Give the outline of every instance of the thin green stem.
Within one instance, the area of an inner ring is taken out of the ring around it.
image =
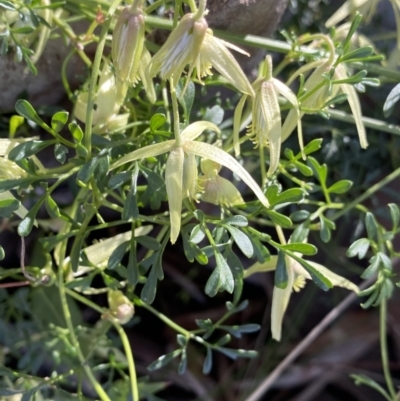
[[[128,364],[129,375],[132,395],[132,401],[139,401],[139,392],[138,388],[136,371],[135,366],[133,354],[128,338],[124,330],[121,325],[113,321],[112,323],[119,335],[124,349]]]
[[[163,314],[157,311],[156,309],[149,305],[145,303],[139,298],[136,296],[134,296],[134,302],[136,306],[142,307],[150,312],[166,324],[171,328],[177,332],[183,335],[187,338],[189,339],[191,337],[191,333],[180,326]]]
[[[76,335],[71,316],[67,300],[66,289],[64,285],[64,276],[62,267],[60,267],[58,274],[58,284],[61,301],[61,304],[67,326],[72,344],[73,344],[79,360],[90,382],[98,395],[102,401],[111,401],[107,394],[98,382],[94,376],[90,367],[87,363],[83,354],[81,350],[79,341]]]
[[[165,3],[165,0],[157,0],[152,4],[148,6],[145,10],[145,14],[149,14],[151,13],[160,7]]]
[[[365,200],[372,196],[376,192],[380,190],[383,187],[396,178],[400,176],[400,166],[390,174],[367,190],[361,195],[346,205],[343,209],[332,216],[330,220],[334,221],[345,214],[350,210],[354,208]]]
[[[119,334],[126,356],[128,363],[128,367],[130,379],[133,401],[139,401],[139,396],[135,366],[133,355],[129,341],[127,336],[121,325],[111,319],[110,321]],[[66,288],[66,293],[80,302],[88,306],[102,315],[106,310],[95,303],[89,300],[85,297],[81,295],[70,289]]]
[[[197,20],[198,20],[203,17],[204,14],[206,9],[207,1],[205,0],[199,0],[199,5],[197,11],[194,16],[194,19]]]
[[[95,92],[98,78],[100,70],[100,66],[107,37],[107,35],[111,21],[117,7],[121,0],[114,0],[108,11],[108,16],[102,27],[95,55],[89,87],[88,94],[87,110],[86,115],[84,140],[85,146],[88,151],[87,159],[89,160],[91,156],[92,126],[94,109]]]
[[[385,380],[390,394],[392,401],[396,401],[397,399],[396,393],[392,378],[390,372],[388,356],[387,337],[386,323],[387,315],[387,299],[384,297],[380,304],[380,345],[381,351],[382,365],[384,373]]]

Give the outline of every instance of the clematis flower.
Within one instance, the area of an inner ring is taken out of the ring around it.
[[[178,82],[186,66],[189,65],[189,70],[188,75],[190,76],[195,68],[199,79],[201,83],[201,78],[211,74],[211,67],[213,67],[230,83],[240,91],[251,96],[253,95],[253,90],[247,78],[239,65],[227,48],[230,48],[248,55],[237,47],[213,36],[212,30],[208,28],[207,20],[203,17],[199,18],[196,14],[190,13],[184,16],[174,30],[170,35],[165,43],[154,56],[150,64],[150,76],[154,76],[159,73],[162,79],[168,79],[173,77],[175,82]]]
[[[194,175],[195,164],[194,156],[209,159],[230,169],[247,184],[264,206],[268,207],[269,203],[261,189],[251,176],[240,164],[236,159],[223,150],[211,144],[195,141],[206,129],[219,132],[218,127],[211,122],[203,121],[198,121],[190,125],[183,130],[180,135],[179,142],[175,140],[170,140],[160,143],[149,145],[143,148],[138,149],[126,155],[111,166],[114,169],[124,164],[140,159],[148,157],[154,157],[169,152],[165,170],[165,180],[169,204],[171,229],[170,238],[172,243],[175,243],[179,235],[181,223],[182,199],[193,192],[193,188],[190,184],[191,179]]]
[[[138,71],[144,45],[145,23],[144,16],[136,1],[132,6],[124,8],[121,12],[118,19],[113,33],[112,48],[112,57],[116,75],[118,80],[123,81],[127,81],[133,85],[139,80]]]
[[[218,174],[221,169],[221,165],[220,164],[208,159],[202,159],[201,164],[201,168],[203,175],[199,177],[198,182],[202,194],[200,199],[211,204],[226,206],[230,207],[239,204],[243,204],[244,201],[238,189],[227,179],[222,177]]]
[[[155,103],[156,97],[153,83],[149,73],[148,66],[151,60],[151,55],[144,45],[145,33],[145,22],[143,13],[139,6],[140,0],[136,0],[131,6],[123,9],[118,19],[113,33],[112,48],[112,57],[115,70],[117,90],[117,102],[121,104],[124,100],[128,89],[130,85],[135,86],[140,79],[143,83],[144,89],[148,98],[151,103]]]
[[[286,256],[286,265],[288,281],[286,287],[282,289],[274,286],[271,314],[271,328],[272,336],[275,340],[280,341],[281,337],[282,326],[283,318],[290,300],[291,294],[293,290],[297,292],[301,290],[305,285],[305,279],[311,280],[311,277],[307,270],[298,262],[292,258]],[[345,278],[334,273],[322,265],[311,261],[306,261],[315,269],[331,282],[332,286],[337,286],[356,292],[360,291],[357,286]],[[275,270],[279,256],[274,255],[267,261],[263,263],[258,262],[245,271],[245,278],[255,273],[257,273]],[[294,253],[298,256],[301,254]]]
[[[293,74],[289,83],[296,77],[312,69],[315,69],[305,83],[304,88],[305,93],[310,92],[313,93],[301,102],[301,108],[317,111],[324,107],[327,102],[341,91],[345,93],[353,116],[355,120],[357,130],[361,147],[365,149],[368,145],[365,128],[362,119],[361,105],[356,91],[352,85],[345,82],[349,77],[347,70],[343,63],[335,66],[335,57],[333,53],[329,59],[323,59],[311,62],[302,67],[294,74]],[[282,127],[282,142],[286,140],[293,131],[298,123],[298,114],[296,110],[291,109]],[[334,68],[332,85],[328,85],[327,82],[321,86],[326,80],[325,76],[330,73]],[[304,111],[300,111],[300,116],[304,115]],[[313,89],[319,86],[318,90]]]
[[[117,101],[118,91],[116,86],[115,77],[108,62],[106,61],[100,74],[99,85],[95,98],[96,109],[94,110],[93,121],[93,133],[102,133],[114,130],[127,125],[129,113],[123,114],[118,114],[121,106],[121,103]],[[85,123],[87,110],[88,92],[81,92],[78,96],[75,106],[74,113],[75,117]]]
[[[286,98],[294,107],[294,111],[297,115],[297,120],[299,140],[301,149],[303,149],[303,144],[299,104],[295,94],[284,83],[272,77],[272,57],[268,55],[265,61],[265,69],[262,77],[256,80],[252,85],[256,96],[252,100],[252,122],[248,134],[251,139],[256,146],[269,147],[270,151],[270,163],[268,175],[273,174],[279,163],[281,145],[282,127],[278,95],[280,94]],[[235,111],[234,122],[234,142],[235,152],[237,156],[240,154],[239,139],[239,127],[243,108],[248,96],[245,94],[239,102]]]

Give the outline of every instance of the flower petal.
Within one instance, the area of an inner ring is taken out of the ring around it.
[[[237,105],[235,109],[234,115],[233,132],[233,140],[235,155],[237,158],[240,154],[240,144],[239,137],[240,125],[244,106],[248,95],[243,95]]]
[[[216,147],[216,146],[205,143],[192,141],[185,141],[182,146],[187,153],[192,152],[198,156],[212,160],[230,169],[246,183],[265,207],[269,208],[269,203],[262,190],[247,171],[243,167],[239,162],[226,152]]]
[[[166,163],[165,176],[165,180],[168,199],[168,205],[169,203],[171,229],[170,236],[171,243],[174,244],[179,236],[181,224],[182,198],[183,175],[184,155],[183,149],[180,147],[171,152]]]
[[[111,166],[111,169],[114,169],[126,163],[147,157],[153,157],[171,151],[175,145],[175,140],[169,140],[164,142],[151,145],[136,150],[124,156]]]
[[[191,124],[182,131],[181,136],[182,140],[184,141],[189,140],[193,140],[195,139],[202,134],[204,130],[208,129],[213,131],[219,134],[220,133],[220,129],[214,124],[210,122],[206,121],[198,121]]]
[[[279,164],[281,144],[281,121],[280,110],[277,96],[275,92],[273,83],[270,81],[265,81],[261,87],[261,98],[260,100],[262,113],[266,123],[267,128],[267,132],[261,133],[263,137],[266,136],[270,150],[270,164],[268,172],[268,176],[274,173]],[[259,144],[264,143],[264,140],[259,140]]]
[[[254,96],[254,92],[250,83],[236,60],[226,47],[223,41],[215,37],[208,32],[205,36],[201,50],[201,56],[210,61],[214,68],[236,88],[242,92],[251,96]]]
[[[358,286],[354,284],[350,281],[343,277],[339,275],[338,275],[322,265],[315,262],[310,261],[306,261],[310,264],[331,282],[333,286],[336,286],[344,288],[353,291],[357,293],[359,292],[359,290]]]
[[[362,120],[362,116],[361,107],[357,93],[353,86],[349,84],[339,84],[340,87],[347,96],[348,101],[355,121],[358,133],[360,144],[363,149],[368,148],[368,141],[367,141],[365,128]],[[341,63],[335,68],[335,78],[340,80],[349,78],[347,72],[345,68]]]

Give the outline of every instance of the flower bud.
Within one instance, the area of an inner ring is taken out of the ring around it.
[[[118,80],[126,81],[134,85],[138,80],[138,72],[143,50],[144,44],[145,25],[144,16],[140,9],[131,7],[125,7],[122,11],[118,19],[113,33],[112,50],[112,56],[116,74]]]
[[[124,324],[128,322],[133,317],[134,313],[134,307],[130,300],[119,290],[110,290],[108,293],[108,301],[110,310],[112,317],[116,319],[120,324]]]
[[[189,75],[195,66],[195,62],[200,52],[202,44],[208,28],[208,24],[204,18],[196,19],[194,14],[185,14],[177,26],[172,32],[165,43],[153,58],[150,69],[150,75],[155,76],[159,71],[161,79],[168,79],[173,75],[175,82],[178,82],[186,65],[190,64],[190,70]]]

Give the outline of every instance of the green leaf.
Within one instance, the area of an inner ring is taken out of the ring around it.
[[[88,154],[88,151],[85,146],[81,145],[83,144],[78,143],[76,147],[76,152],[79,157],[83,159],[87,159],[86,158]]]
[[[193,82],[189,81],[185,92],[183,96],[182,97],[182,93],[184,86],[180,82],[176,89],[177,91],[178,98],[179,102],[184,110],[185,120],[187,123],[190,119],[190,115],[194,100],[195,92],[195,86]]]
[[[266,213],[273,223],[274,223],[282,227],[283,228],[289,228],[293,226],[292,222],[288,217],[273,210],[266,210]]]
[[[317,249],[314,245],[306,243],[291,243],[283,245],[282,246],[283,249],[293,251],[291,252],[296,252],[300,253],[304,255],[311,256],[316,254],[318,250]]]
[[[210,110],[208,107],[203,117],[203,121],[208,121],[218,126],[218,125],[222,123],[224,115],[224,110],[221,106],[217,105],[216,105],[211,108]]]
[[[342,194],[346,192],[352,187],[353,183],[352,181],[348,180],[340,180],[328,188],[327,191],[330,193]]]
[[[304,192],[302,189],[298,188],[293,188],[288,190],[287,190],[279,194],[272,200],[268,197],[268,193],[267,192],[267,197],[270,202],[272,206],[277,204],[288,203],[297,203],[304,199]]]
[[[137,203],[137,181],[139,172],[139,168],[136,163],[134,170],[131,174],[131,186],[128,192],[121,217],[122,219],[127,221],[132,218],[136,219],[139,215],[139,211]]]
[[[179,349],[164,355],[160,357],[155,361],[150,364],[147,368],[150,371],[154,371],[159,369],[169,364],[174,359],[180,355],[183,349]]]
[[[349,247],[349,248],[346,253],[347,257],[353,257],[358,256],[359,259],[363,259],[366,255],[370,246],[370,241],[366,238],[362,238],[357,240]]]
[[[232,216],[221,221],[221,223],[226,224],[233,225],[241,227],[245,227],[248,225],[248,221],[246,217],[244,216],[238,215],[234,215],[236,216]]]
[[[121,261],[128,249],[129,243],[129,241],[125,241],[114,249],[114,250],[110,256],[108,262],[107,268],[111,270],[115,269],[121,262]]]
[[[250,235],[249,236],[251,242],[252,242],[254,253],[254,255],[258,262],[262,263],[270,259],[270,253],[268,249],[262,244],[258,237]]]
[[[151,117],[150,124],[150,130],[153,134],[154,133],[165,124],[166,120],[166,116],[165,115],[160,113],[156,113]]]
[[[378,230],[378,226],[374,217],[372,213],[368,212],[367,211],[365,218],[365,223],[369,240],[374,241],[377,237]]]
[[[388,400],[391,400],[392,398],[389,394],[383,387],[367,376],[360,374],[351,374],[350,377],[354,380],[356,385],[364,384],[380,393],[380,394]]]
[[[25,217],[20,223],[18,227],[18,234],[22,237],[29,235],[32,229],[35,222],[36,214],[37,214],[45,199],[46,198],[42,197],[37,202],[32,208],[26,215]]]
[[[187,366],[187,353],[185,347],[183,350],[182,348],[181,358],[180,362],[178,366],[178,374],[181,375],[185,373]]]
[[[206,347],[206,357],[204,361],[202,371],[204,375],[208,375],[211,371],[212,367],[212,350],[210,347]]]
[[[81,143],[82,140],[84,136],[84,134],[80,126],[75,122],[71,122],[68,126],[69,130],[73,137],[77,142],[77,143]]]
[[[151,237],[147,236],[139,236],[135,238],[138,243],[150,250],[157,251],[160,249],[160,243],[155,239]]]
[[[224,225],[224,226],[229,232],[237,245],[244,255],[248,257],[248,258],[252,257],[254,252],[252,244],[248,236],[244,233],[238,229],[234,227],[228,225]]]
[[[131,246],[129,253],[129,257],[127,267],[127,277],[128,281],[131,285],[136,286],[139,281],[140,276],[139,271],[139,267],[137,262],[136,253],[135,243],[134,242]]]
[[[303,150],[306,155],[312,154],[313,153],[319,150],[321,147],[323,139],[321,138],[317,139],[315,139],[310,142],[305,146]],[[301,158],[301,153],[299,155]]]
[[[348,61],[354,59],[358,59],[368,57],[373,54],[374,50],[371,46],[364,46],[353,51],[349,52],[344,55],[340,57],[340,62]]]
[[[320,236],[322,241],[326,243],[330,242],[331,236],[331,230],[335,228],[335,224],[331,221],[326,218],[322,215],[319,216],[320,222]]]
[[[77,177],[78,182],[86,183],[93,177],[95,169],[96,169],[99,163],[99,157],[93,157],[93,158],[84,164],[83,165],[78,172]]]
[[[300,211],[293,212],[290,216],[290,218],[291,220],[296,222],[301,221],[306,219],[310,216],[310,212],[306,210],[298,210]]]
[[[302,174],[307,177],[309,177],[313,175],[313,171],[311,168],[300,162],[296,161],[294,164],[300,172]]]
[[[189,237],[189,241],[193,243],[194,244],[199,244],[205,237],[205,232],[203,226],[200,224],[196,225],[195,226],[192,230]]]
[[[0,261],[4,259],[5,257],[5,252],[2,246],[0,246]]]
[[[214,251],[215,255],[216,262],[216,266],[214,270],[210,276],[206,284],[205,289],[206,294],[212,297],[216,295],[218,291],[226,290],[227,292],[232,293],[234,289],[234,280],[232,272],[224,258],[218,251]]]
[[[57,218],[61,216],[60,211],[56,203],[52,198],[50,195],[47,195],[45,199],[45,206],[50,218]]]
[[[19,99],[16,103],[15,108],[18,114],[27,119],[34,122],[35,123],[43,128],[50,131],[50,127],[42,121],[42,120],[38,115],[32,106],[29,102],[23,99]]]
[[[320,165],[318,161],[314,158],[310,156],[309,158],[308,156],[307,162],[313,170],[317,178],[319,179],[320,183],[324,185],[326,181],[327,175],[327,168],[326,164]]]
[[[9,152],[8,157],[11,160],[15,161],[19,161],[35,154],[47,147],[55,143],[54,140],[43,141],[39,141],[33,140],[35,141],[24,142],[16,146]]]
[[[0,0],[0,6],[8,10],[15,11],[16,11],[15,5],[10,1],[4,0]]]
[[[60,164],[64,164],[66,160],[66,155],[69,151],[68,148],[61,144],[57,143],[54,148],[54,154],[56,159]]]
[[[274,283],[275,287],[282,289],[286,288],[288,284],[288,278],[287,267],[285,257],[285,253],[279,250],[278,251],[278,255],[276,269],[275,268]]]
[[[226,326],[224,325],[219,326],[219,328],[226,331],[236,338],[242,338],[242,334],[246,334],[251,333],[258,331],[259,331],[261,326],[257,324],[245,324],[243,325]]]
[[[108,184],[109,188],[114,189],[121,187],[123,185],[130,180],[132,176],[132,172],[130,171],[126,171],[119,173],[109,179]]]
[[[395,104],[399,101],[400,97],[400,83],[399,83],[392,89],[387,98],[384,104],[383,109],[384,116],[387,118],[388,117],[392,114]]]
[[[69,114],[69,113],[65,111],[61,111],[54,114],[51,121],[51,125],[52,129],[56,132],[60,132],[64,127],[68,120]]]
[[[235,360],[240,357],[245,358],[256,358],[258,355],[257,351],[249,350],[236,349],[232,349],[221,347],[220,347],[216,350],[222,353],[232,359]]]
[[[148,304],[150,304],[154,301],[157,289],[157,275],[156,270],[153,264],[153,266],[146,280],[145,284],[142,289],[140,297],[141,297],[142,301]]]
[[[391,204],[388,204],[390,211],[391,218],[393,223],[393,232],[397,228],[399,223],[400,217],[400,213],[399,209],[397,205],[393,203],[389,203]]]
[[[294,231],[290,237],[290,243],[296,243],[303,242],[307,239],[309,232],[308,220],[299,225]]]
[[[12,213],[19,209],[20,205],[21,207],[21,202],[16,199],[10,198],[6,199],[0,200],[0,217],[8,218],[12,216]]]

